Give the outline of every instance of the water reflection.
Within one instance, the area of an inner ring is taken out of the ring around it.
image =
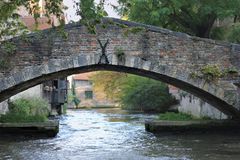
[[[198,159],[209,160],[209,159],[218,160],[223,159],[240,160],[240,136],[236,135],[176,135],[172,134],[164,135],[155,135],[144,130],[144,125],[143,123],[146,118],[155,118],[157,115],[146,115],[139,113],[131,113],[117,109],[100,109],[98,110],[84,110],[68,111],[68,115],[61,117],[60,132],[57,137],[49,139],[26,139],[23,137],[16,137],[0,138],[0,159],[22,159],[33,160],[37,159],[41,160],[70,159],[88,159],[92,160],[99,159],[104,159],[143,160],[156,159],[165,160],[174,159],[178,160]]]

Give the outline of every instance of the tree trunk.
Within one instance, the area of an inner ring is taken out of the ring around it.
[[[196,36],[203,38],[210,38],[210,34],[213,26],[216,19],[216,16],[214,15],[209,15],[206,21],[203,21],[202,24],[201,24],[196,28],[198,28],[198,32]]]

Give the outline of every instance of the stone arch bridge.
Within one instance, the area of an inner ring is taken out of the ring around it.
[[[61,77],[67,76],[72,74],[98,70],[106,70],[117,71],[135,74],[152,78],[173,85],[190,93],[204,100],[224,113],[234,119],[240,119],[240,79],[239,75],[240,65],[240,45],[214,41],[214,40],[192,37],[186,34],[155,27],[132,22],[124,21],[117,19],[106,18],[96,27],[96,34],[90,34],[86,28],[78,23],[66,25],[64,29],[66,33],[63,35],[61,30],[55,29],[51,29],[19,37],[3,42],[0,47],[0,102],[22,91],[48,80]],[[228,69],[230,73],[234,68],[233,74],[210,81],[201,76],[201,70],[208,65],[218,65],[221,70]]]

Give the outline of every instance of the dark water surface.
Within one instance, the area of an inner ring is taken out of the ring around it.
[[[23,137],[5,137],[0,138],[0,159],[7,160],[19,160],[23,159],[30,160],[79,160],[149,160],[153,160],[157,159],[162,160],[187,160],[191,159],[202,160],[240,160],[240,135],[219,135],[215,134],[207,135],[198,135],[194,134],[182,135],[167,134],[163,135],[155,135],[145,131],[143,121],[147,118],[154,118],[154,115],[136,114],[127,113],[118,109],[100,109],[96,110],[69,110],[67,115],[62,117],[60,121],[61,124],[59,133],[57,137],[48,139],[41,139],[35,140]]]

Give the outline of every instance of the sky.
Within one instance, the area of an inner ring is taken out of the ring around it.
[[[78,21],[79,19],[79,17],[75,14],[76,12],[74,8],[74,1],[76,0],[64,0],[64,5],[65,5],[69,8],[65,11],[65,15],[68,22],[72,20],[74,21]],[[108,4],[111,2],[111,4],[115,5],[119,4],[117,2],[117,0],[106,0],[106,3],[105,8],[107,12],[109,17],[120,18],[119,14],[118,16],[117,14],[113,9],[111,5]],[[99,1],[99,0],[95,0],[97,4]]]

